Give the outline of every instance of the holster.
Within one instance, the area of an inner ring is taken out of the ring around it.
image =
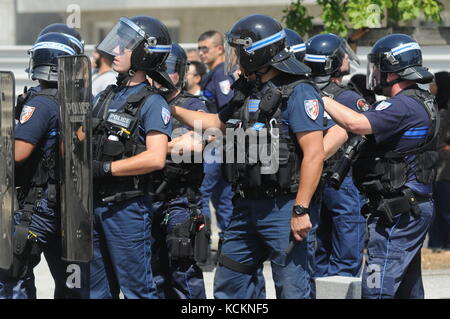
[[[362,209],[362,214],[371,214],[375,216],[379,216],[381,221],[388,227],[394,226],[394,218],[409,211],[415,218],[420,217],[421,212],[418,205],[429,200],[430,196],[420,196],[414,193],[409,188],[405,188],[402,192],[402,194],[398,196],[390,198],[380,197],[376,199],[369,197],[369,203],[364,205]]]

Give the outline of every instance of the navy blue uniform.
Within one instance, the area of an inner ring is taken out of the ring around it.
[[[410,211],[394,218],[394,225],[390,227],[385,226],[379,221],[379,217],[371,215],[368,220],[369,236],[369,241],[367,249],[367,261],[363,273],[362,290],[363,298],[423,298],[424,294],[421,273],[421,256],[420,251],[433,217],[434,206],[432,201],[428,200],[418,204],[421,212],[419,217],[414,217]],[[371,124],[375,146],[372,150],[373,152],[390,150],[403,151],[411,150],[424,143],[431,126],[431,122],[425,109],[416,100],[401,93],[376,105],[373,110],[363,113]],[[431,184],[424,184],[417,181],[414,164],[407,169],[407,181],[405,186],[420,194],[427,195],[431,194]],[[415,155],[409,155],[406,160],[412,164],[412,160]]]
[[[231,86],[235,80],[233,78],[225,74],[224,69],[224,62],[218,65],[207,74],[202,81],[201,85],[204,97],[215,105],[215,110],[209,110],[212,112],[216,112],[221,110],[232,98],[234,94]]]
[[[126,298],[145,298],[152,299],[157,298],[155,281],[154,282],[150,265],[151,255],[151,231],[152,217],[150,212],[152,201],[149,195],[145,193],[145,195],[116,203],[102,203],[101,199],[98,194],[94,194],[94,256],[90,266],[90,297],[95,299],[100,298],[118,298],[120,289]],[[170,138],[171,132],[170,111],[165,99],[159,95],[151,95],[146,101],[139,114],[139,136],[144,144],[146,136],[150,131],[159,132],[166,135]],[[127,98],[131,95],[138,92],[147,84],[142,83],[136,86],[124,87],[118,91],[111,103],[107,106],[110,111],[121,111]]]
[[[344,178],[344,180],[339,190],[336,190],[327,184],[324,184],[321,205],[319,226],[317,230],[317,246],[315,254],[315,277],[342,276],[359,277],[361,269],[364,245],[365,226],[366,222],[360,211],[363,204],[359,191],[353,183],[351,175]],[[363,97],[352,90],[347,90],[335,97],[336,101],[348,107],[357,112],[361,112],[367,110],[368,106]],[[333,120],[328,119],[330,125],[335,124]]]
[[[273,198],[253,200],[236,196],[232,218],[224,236],[224,241],[222,247],[222,254],[241,264],[254,265],[260,263],[270,256],[277,298],[310,298],[312,291],[311,283],[312,279],[312,271],[307,250],[309,239],[297,243],[288,257],[285,253],[289,243],[292,239],[290,225],[296,194],[292,194],[278,196]],[[282,124],[280,130],[280,134],[287,134],[296,141],[295,132],[323,131],[323,103],[317,91],[309,84],[301,83],[295,87],[285,106],[281,107]],[[216,270],[214,286],[214,294],[216,298],[250,298],[257,299],[264,298],[265,294],[261,281],[261,271],[250,274],[241,273],[221,265]],[[254,96],[245,105],[250,113],[259,109],[259,96]],[[228,106],[219,115],[220,121],[225,122],[232,117],[233,110]],[[311,216],[313,224],[315,218]]]
[[[26,102],[15,128],[15,139],[33,144],[37,153],[43,152],[37,157],[30,157],[22,164],[16,163],[15,175],[20,179],[30,181],[35,171],[31,172],[26,169],[31,166],[43,156],[54,156],[54,152],[58,152],[59,124],[59,114],[60,106],[56,101],[47,96],[34,96],[34,93],[41,91],[42,87],[38,86],[29,89],[30,97]],[[50,206],[48,198],[48,189],[44,188],[42,197],[38,199],[33,209],[32,220],[30,226],[30,230],[36,237],[39,249],[43,252],[55,282],[54,298],[74,298],[81,297],[80,289],[70,289],[66,285],[68,263],[61,260],[61,224],[59,199]],[[0,298],[29,299],[36,299],[36,288],[34,284],[33,267],[39,263],[40,257],[33,261],[25,277],[17,281],[13,281],[2,278],[0,285]],[[19,210],[15,212],[15,222],[18,224],[23,213],[23,207],[19,207]]]
[[[229,224],[232,212],[232,202],[233,192],[230,184],[226,182],[223,178],[221,170],[221,163],[216,163],[215,156],[215,150],[213,149],[210,154],[204,155],[211,160],[204,164],[204,179],[200,191],[201,191],[203,203],[202,210],[203,215],[207,216],[211,216],[209,205],[210,199],[214,208],[219,229],[223,232]],[[209,101],[208,106],[210,112],[214,113],[221,110],[232,98],[234,94],[231,89],[234,79],[224,73],[224,63],[221,63],[208,73],[202,81],[202,88],[204,97]],[[219,232],[219,236],[222,240],[223,234]],[[212,103],[213,107],[210,107]]]
[[[206,294],[202,271],[193,260],[180,262],[169,261],[169,253],[172,243],[167,237],[171,234],[176,226],[185,223],[191,218],[190,214],[188,197],[179,195],[175,198],[168,201],[155,201],[152,207],[152,213],[154,220],[152,232],[154,239],[152,264],[154,277],[157,288],[157,292],[160,299],[206,299]],[[208,112],[204,101],[197,98],[189,98],[182,103],[176,105],[194,111]],[[198,190],[195,190],[195,197],[196,203],[199,210],[202,206],[202,201]]]

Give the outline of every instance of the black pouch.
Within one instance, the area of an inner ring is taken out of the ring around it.
[[[417,180],[422,183],[427,184],[431,183],[435,181],[436,173],[436,165],[438,161],[439,157],[438,153],[435,151],[427,151],[417,155],[417,159],[416,174]]]
[[[207,260],[210,253],[210,234],[211,236],[210,223],[207,216],[202,216],[202,219],[197,223],[197,227],[195,235],[194,248],[194,258],[196,262],[202,263],[206,263]]]

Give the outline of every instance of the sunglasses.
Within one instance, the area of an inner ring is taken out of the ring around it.
[[[198,51],[204,53],[208,53],[209,51],[209,47],[203,46],[199,47],[198,46]]]

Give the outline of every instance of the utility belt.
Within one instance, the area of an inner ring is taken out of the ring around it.
[[[151,189],[149,189],[148,176],[144,175],[139,176],[115,177],[108,177],[104,178],[96,179],[94,183],[94,191],[95,197],[102,200],[103,203],[116,203],[138,197],[143,196],[147,192],[151,192]]]
[[[203,165],[194,164],[194,166],[183,167],[183,164],[176,164],[170,163],[165,166],[163,170],[158,171],[151,174],[151,181],[153,193],[157,201],[169,201],[179,197],[185,196],[189,198],[197,193],[201,185],[203,178]]]
[[[378,194],[368,195],[369,203],[364,205],[361,211],[364,216],[371,215],[380,217],[381,222],[390,227],[394,225],[394,219],[398,216],[403,214],[409,212],[416,218],[420,217],[421,212],[419,204],[430,201],[432,195],[426,195],[415,193],[409,188],[405,188],[396,195],[398,196],[385,196]]]
[[[38,242],[38,236],[31,231],[30,228],[33,214],[38,205],[38,201],[44,198],[45,191],[47,194],[47,208],[55,209],[57,205],[57,191],[55,183],[49,183],[44,186],[36,186],[30,187],[26,194],[21,194],[21,189],[18,190],[18,196],[23,196],[20,200],[20,218],[18,224],[14,226],[13,251],[13,264],[10,273],[11,279],[22,279],[26,277],[30,270],[39,263],[41,251]]]
[[[292,194],[296,194],[298,190],[298,186],[289,188],[269,187],[252,188],[240,189],[239,187],[235,189],[236,194],[243,199],[253,200],[257,200],[272,199],[278,197]]]

